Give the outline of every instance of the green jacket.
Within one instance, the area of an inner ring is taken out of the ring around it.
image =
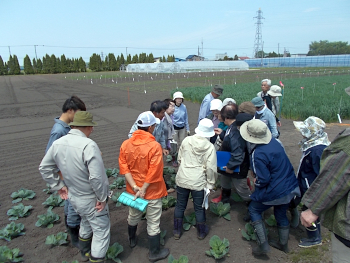
[[[323,152],[321,159],[321,169],[318,176],[302,198],[302,203],[307,207],[315,214],[319,216],[324,213],[324,218],[323,225],[334,233],[350,241],[350,128],[347,128],[338,135],[330,145]]]

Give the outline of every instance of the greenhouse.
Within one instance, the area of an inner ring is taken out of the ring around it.
[[[249,67],[253,68],[266,67],[268,68],[273,67],[273,68],[278,67],[350,67],[350,55],[328,55],[326,56],[316,56],[294,57],[287,57],[265,58],[247,59],[243,61],[248,63]]]
[[[126,71],[128,72],[165,73],[171,73],[194,72],[198,72],[221,71],[236,71],[249,70],[249,67],[247,63],[243,61],[186,61],[182,62],[172,62],[150,63],[146,63],[130,64],[126,67]]]

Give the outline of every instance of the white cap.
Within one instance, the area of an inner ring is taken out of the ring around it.
[[[223,104],[221,100],[219,99],[213,99],[210,103],[210,110],[219,110],[219,111],[221,110],[223,106],[221,105]]]
[[[199,123],[197,128],[195,128],[195,133],[200,136],[209,138],[215,135],[214,129],[214,125],[212,121],[206,118],[203,118]]]
[[[182,92],[175,92],[173,95],[173,99],[174,101],[177,97],[178,98],[184,99]]]
[[[152,112],[151,111],[147,111],[142,113],[138,116],[136,123],[137,123],[137,126],[143,127],[147,127],[151,126],[155,124],[159,124],[160,122],[160,120],[154,116]]]
[[[236,101],[234,99],[230,98],[226,98],[226,100],[225,98],[222,104],[222,107],[226,106],[229,102],[231,102],[235,104],[236,104]]]

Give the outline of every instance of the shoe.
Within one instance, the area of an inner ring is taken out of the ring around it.
[[[69,227],[67,224],[66,228],[67,226],[67,232],[69,233],[72,245],[79,249],[79,232],[80,226],[74,227]]]
[[[199,240],[203,240],[208,234],[209,232],[209,228],[205,223],[205,222],[201,223],[197,223],[196,225],[197,229],[197,237]]]
[[[221,192],[219,196],[220,197],[214,198],[210,201],[213,203],[217,203],[221,202],[222,198],[222,189]]]
[[[133,226],[132,226],[128,224],[128,232],[129,238],[128,236],[129,242],[129,246],[132,248],[136,246],[137,242],[136,232],[137,230],[137,225]]]
[[[150,262],[154,262],[167,258],[170,252],[169,249],[166,248],[160,249],[160,234],[158,234],[154,236],[149,236],[148,234],[149,244],[149,253],[148,257]]]
[[[79,245],[81,253],[81,261],[85,262],[89,260],[90,256],[91,249],[92,235],[91,237],[87,239],[82,239],[84,238],[79,237]]]
[[[89,261],[89,262],[102,263],[106,262],[105,259],[106,258],[96,258],[92,256],[90,256]]]
[[[222,188],[222,197],[221,202],[224,203],[230,203],[231,191],[231,189],[228,189]]]
[[[300,215],[297,207],[293,208],[290,209],[291,214],[291,218],[290,227],[295,228],[297,228],[299,224],[300,219]]]
[[[182,232],[183,223],[183,219],[181,218],[174,218],[174,228],[173,232],[175,240],[179,240],[181,236]]]
[[[167,193],[171,193],[175,192],[175,189],[173,188],[169,188],[167,191]]]
[[[315,246],[322,245],[322,239],[320,231],[320,222],[318,222],[316,223],[316,227],[317,228],[313,227],[306,228],[308,238],[302,238],[299,244],[298,243],[299,247],[306,248]]]
[[[279,240],[272,240],[269,242],[270,246],[274,247],[286,253],[289,253],[288,243],[290,226],[289,225],[287,226],[282,226],[284,227],[278,226],[278,228]]]
[[[257,239],[258,247],[255,248],[254,247],[252,251],[253,255],[258,256],[265,255],[270,251],[270,247],[268,241],[266,232],[265,225],[262,220],[260,220],[252,222],[252,227],[253,225],[256,235]]]
[[[178,167],[179,166],[177,161],[173,161],[172,164],[173,167]]]

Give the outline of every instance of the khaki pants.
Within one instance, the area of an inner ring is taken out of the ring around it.
[[[69,197],[71,205],[74,209],[81,217],[81,221],[80,225],[79,236],[84,239],[89,239],[92,235],[91,254],[92,256],[98,258],[104,258],[106,254],[110,241],[110,222],[108,204],[106,204],[105,208],[101,212],[97,212],[95,208],[97,200],[95,199],[84,199],[72,196]]]
[[[227,189],[231,189],[233,184],[233,186],[239,195],[243,200],[247,202],[251,201],[250,195],[252,194],[247,184],[247,178],[239,179],[228,176],[220,174],[221,178],[221,187]]]
[[[334,263],[350,263],[350,248],[346,246],[340,241],[335,237],[334,233],[331,233],[332,248],[333,262]]]
[[[175,134],[174,134],[173,138],[177,143],[178,150],[180,147],[182,142],[186,136],[186,130],[184,127],[183,129],[177,130],[175,130]]]
[[[161,199],[155,199],[151,200],[146,200],[149,202],[148,203],[146,211],[147,227],[147,232],[149,236],[154,236],[160,233],[160,219],[162,212],[162,203]],[[129,207],[129,215],[127,220],[129,225],[134,226],[138,224],[142,217],[143,214],[144,213],[136,209]]]

